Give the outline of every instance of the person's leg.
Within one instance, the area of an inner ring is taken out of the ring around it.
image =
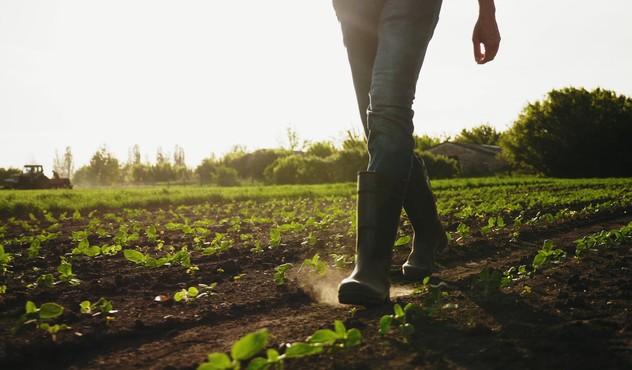
[[[408,136],[412,137],[413,123],[412,103],[414,98],[417,81],[428,43],[438,19],[441,1],[385,1],[380,13],[379,26],[375,26],[375,8],[371,9],[369,22],[356,22],[351,26],[347,26],[346,42],[363,124],[369,140],[371,160],[367,169],[386,174],[382,167],[394,170],[389,174],[401,177],[405,175],[408,165],[404,158],[414,149],[414,143]],[[447,239],[437,213],[435,201],[428,179],[424,161],[413,155],[408,184],[403,206],[415,232],[412,251],[401,269],[405,277],[420,280],[434,272],[435,252],[447,246]],[[397,19],[404,13],[412,17],[416,22],[403,23]],[[368,106],[370,90],[369,123],[364,113]],[[360,29],[352,27],[359,24],[371,25]],[[401,163],[401,166],[386,166],[390,163]],[[363,14],[355,8],[354,15]],[[417,45],[407,49],[405,45]],[[396,149],[390,152],[389,147]]]
[[[388,277],[393,246],[412,162],[414,142],[412,135],[412,101],[414,97],[416,82],[427,45],[436,24],[440,4],[439,0],[406,0],[366,1],[340,0],[334,2],[341,24],[348,53],[361,115],[367,103],[366,92],[371,91],[370,107],[367,120],[362,120],[367,134],[370,157],[369,170],[358,175],[358,213],[356,251],[356,267],[350,276],[341,282],[338,293],[340,303],[372,305],[388,301],[390,284]],[[379,10],[379,17],[375,16],[375,10]]]
[[[367,121],[368,133],[368,147],[370,158],[368,169],[386,175],[408,180],[411,168],[415,142],[413,136],[413,112],[412,107],[419,75],[428,45],[438,20],[442,0],[387,0],[382,7],[378,31],[378,44],[371,77],[370,98]]]
[[[369,106],[369,94],[373,71],[373,66],[377,51],[378,39],[378,29],[381,9],[385,0],[333,0],[333,4],[339,21],[340,21],[344,44],[346,48],[354,86],[359,111],[365,136],[368,136],[367,117],[367,110]]]

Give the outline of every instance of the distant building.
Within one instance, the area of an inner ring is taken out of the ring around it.
[[[488,145],[483,145],[467,143],[445,142],[427,150],[429,152],[438,155],[442,155],[450,158],[456,160],[460,167],[461,175],[466,177],[473,176],[484,176],[507,170],[509,169],[509,164],[499,157],[501,150],[500,146]]]

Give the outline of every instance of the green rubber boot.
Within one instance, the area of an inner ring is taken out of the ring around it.
[[[405,278],[420,281],[429,276],[435,271],[435,260],[436,252],[445,248],[448,243],[447,236],[438,216],[435,198],[430,185],[423,159],[415,157],[413,161],[413,166],[408,184],[406,195],[403,205],[405,211],[414,230],[413,246],[410,255],[402,267],[402,272]]]
[[[340,303],[368,306],[384,304],[389,301],[390,282],[388,276],[392,259],[392,253],[397,230],[401,214],[403,200],[406,189],[406,181],[396,179],[373,172],[365,171],[358,173],[357,226],[355,267],[350,276],[342,280],[338,289],[338,298]]]

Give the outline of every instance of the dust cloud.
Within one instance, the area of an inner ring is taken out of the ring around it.
[[[291,278],[295,280],[298,283],[299,287],[315,301],[319,303],[331,305],[339,305],[337,292],[340,281],[350,273],[336,269],[329,268],[325,276],[321,276],[306,269],[300,269],[292,274]]]
[[[321,276],[305,269],[296,271],[291,274],[291,278],[296,281],[301,289],[315,301],[322,304],[341,306],[338,300],[338,286],[341,280],[347,277],[350,272],[329,268],[325,276]],[[390,293],[391,300],[398,297],[411,295],[413,291],[413,287],[401,286],[391,286]]]

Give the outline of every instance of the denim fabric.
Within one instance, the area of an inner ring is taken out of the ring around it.
[[[408,180],[412,165],[414,148],[413,129],[413,112],[412,108],[418,78],[428,45],[438,21],[442,0],[332,0],[341,27],[351,69],[358,105],[367,140],[369,159],[368,170],[401,179]]]

